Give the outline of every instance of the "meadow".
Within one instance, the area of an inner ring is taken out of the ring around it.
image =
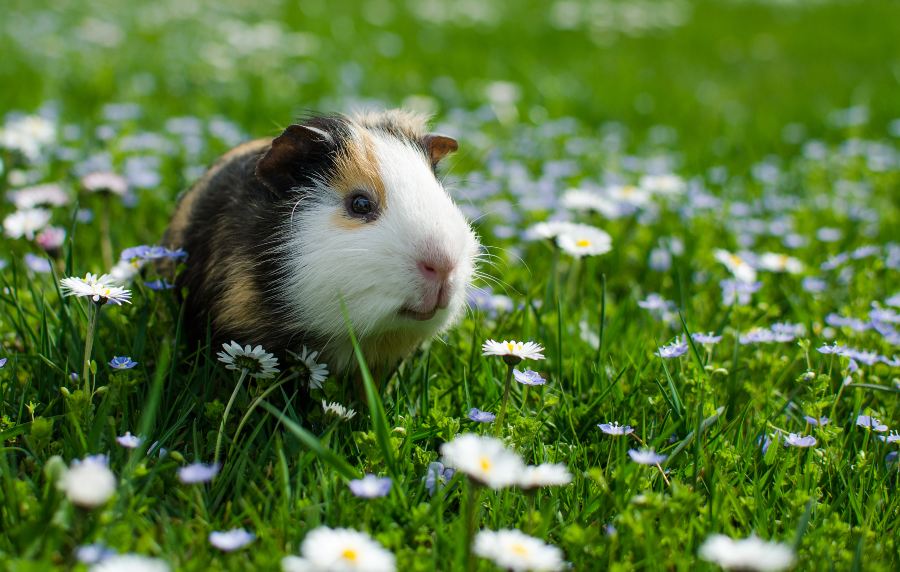
[[[900,4],[888,0],[556,1],[160,0],[156,2],[6,0],[0,20],[0,362],[0,570],[341,570],[900,570],[900,435],[900,43],[896,41]],[[222,347],[190,348],[181,332],[179,296],[153,271],[153,259],[180,255],[138,246],[159,244],[178,196],[223,152],[250,138],[272,136],[308,110],[333,112],[400,106],[433,114],[435,130],[456,137],[461,147],[443,166],[444,183],[481,238],[485,257],[462,323],[412,354],[388,380],[364,378],[364,395],[341,372],[314,367],[316,358],[254,378],[254,358],[219,357]],[[65,279],[114,271],[117,286],[92,302],[89,285]],[[542,351],[487,345],[488,340],[534,342]],[[309,387],[310,402],[298,402],[298,389]]]

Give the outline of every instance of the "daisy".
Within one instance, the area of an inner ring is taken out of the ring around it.
[[[526,466],[522,472],[519,479],[518,486],[523,489],[528,490],[546,486],[558,486],[570,484],[572,476],[567,467],[563,464],[556,464],[544,463],[536,466]]]
[[[242,347],[234,341],[222,345],[224,351],[217,353],[218,359],[226,365],[226,369],[239,371],[246,370],[250,376],[259,379],[269,379],[279,373],[278,360],[270,353],[265,352],[260,344],[253,348],[249,345]]]
[[[480,423],[490,423],[496,420],[496,415],[490,412],[480,410],[477,408],[472,408],[468,413],[467,417],[472,421]]]
[[[66,495],[70,502],[78,506],[89,509],[98,507],[106,503],[115,493],[117,485],[116,477],[108,467],[108,462],[106,457],[102,455],[88,457],[80,461],[74,460],[70,467],[62,476],[58,482],[58,486]]]
[[[199,462],[196,462],[189,465],[179,468],[177,473],[180,481],[184,484],[195,484],[209,482],[217,475],[221,468],[221,464],[215,463],[211,465],[207,465]]]
[[[355,416],[357,412],[350,408],[344,406],[339,403],[335,402],[328,403],[324,400],[322,400],[322,407],[324,414],[335,416],[345,421],[349,421]]]
[[[789,568],[794,562],[795,558],[792,549],[786,544],[765,541],[753,535],[745,539],[736,540],[722,534],[716,534],[709,537],[699,549],[699,555],[701,559],[717,564],[727,570],[748,570],[763,572],[775,572]]]
[[[633,185],[613,185],[605,189],[605,195],[617,203],[623,203],[635,207],[640,207],[645,205],[651,200],[651,194],[646,190]]]
[[[620,205],[606,197],[596,192],[583,189],[569,189],[563,195],[560,200],[561,205],[567,209],[575,211],[594,211],[600,214],[607,219],[617,219],[624,215],[629,209],[623,209]]]
[[[116,442],[122,447],[130,449],[134,449],[140,446],[144,442],[143,438],[133,435],[128,430],[124,435],[116,437]]]
[[[565,230],[556,237],[557,243],[561,249],[569,254],[578,258],[585,256],[603,255],[612,249],[612,241],[609,234],[595,227],[584,225],[573,225],[569,229]]]
[[[109,362],[109,366],[114,369],[119,370],[133,369],[139,363],[134,361],[129,357],[124,356],[114,356],[114,358]]]
[[[740,256],[732,253],[723,249],[715,249],[714,256],[716,260],[725,265],[728,270],[734,275],[737,280],[747,283],[753,283],[756,279],[756,270],[750,263]]]
[[[18,209],[30,209],[41,205],[45,205],[59,207],[68,205],[70,201],[69,195],[65,192],[61,186],[52,183],[38,185],[7,192],[8,197]]]
[[[123,196],[127,193],[128,187],[127,179],[117,174],[109,172],[94,172],[84,176],[81,180],[82,185],[88,192],[98,192],[105,191],[119,196]]]
[[[758,269],[781,273],[798,274],[804,271],[804,266],[802,262],[796,258],[783,254],[768,252],[762,254],[757,261],[756,266]]]
[[[546,384],[546,380],[538,373],[529,369],[522,371],[514,368],[513,373],[514,379],[519,383],[525,385],[533,386]]]
[[[301,557],[288,557],[282,560],[282,570],[289,572],[297,571],[348,572],[393,572],[397,569],[394,555],[366,533],[350,529],[319,527],[309,532],[301,545]]]
[[[310,389],[320,389],[329,374],[328,364],[324,363],[317,363],[316,359],[319,354],[318,350],[310,352],[305,345],[300,353],[288,352],[292,357],[305,367],[308,373],[308,381]]]
[[[9,238],[16,239],[24,237],[29,240],[33,240],[36,234],[49,223],[51,216],[50,211],[38,208],[32,208],[18,210],[6,216],[3,222],[4,232]]]
[[[473,552],[480,557],[490,560],[500,568],[516,572],[535,571],[549,572],[562,570],[564,566],[563,554],[560,549],[514,529],[506,529],[497,531],[485,530],[480,531],[474,539]]]
[[[130,303],[131,291],[114,285],[110,276],[106,274],[99,276],[87,272],[85,278],[69,277],[60,280],[60,286],[64,296],[90,297],[98,306],[109,302],[120,306],[124,302]]]
[[[634,432],[634,429],[630,426],[627,425],[623,426],[620,425],[616,422],[608,423],[598,424],[598,427],[606,434],[617,436],[630,434]]]
[[[808,436],[804,436],[794,433],[790,433],[785,439],[785,445],[802,448],[814,447],[817,443],[816,438],[810,435]]]
[[[454,468],[464,473],[475,480],[494,489],[500,489],[517,483],[524,468],[524,463],[518,455],[505,447],[499,439],[471,434],[464,434],[441,446],[442,461],[446,466]]]
[[[158,559],[135,554],[124,554],[122,555],[112,555],[91,566],[88,572],[170,572],[170,567],[165,561]]]
[[[348,484],[351,491],[356,497],[369,499],[374,498],[383,497],[389,494],[392,484],[391,478],[385,477],[378,477],[372,474],[367,474],[361,479],[357,479],[351,480]]]
[[[230,552],[241,548],[251,543],[255,538],[254,534],[241,528],[224,531],[214,531],[210,533],[208,539],[211,545],[225,552]]]
[[[544,349],[541,345],[531,341],[526,342],[510,341],[497,342],[491,339],[484,343],[482,347],[483,352],[482,356],[501,356],[508,365],[515,365],[524,359],[531,359],[535,360],[544,359],[543,353]]]
[[[647,465],[657,465],[666,460],[667,456],[656,453],[653,449],[643,449],[639,450],[631,449],[627,452],[632,460],[637,463]]]
[[[662,195],[677,195],[683,193],[686,189],[686,182],[680,177],[673,174],[663,174],[661,175],[646,175],[642,177],[639,182],[639,186],[643,189],[651,193],[656,193]]]

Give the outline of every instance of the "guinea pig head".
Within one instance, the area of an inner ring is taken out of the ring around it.
[[[478,242],[469,224],[436,177],[435,168],[442,158],[457,148],[455,139],[424,132],[424,120],[402,111],[352,117],[317,118],[302,125],[291,126],[273,142],[271,149],[257,164],[257,175],[276,193],[283,194],[292,206],[275,242],[284,267],[277,285],[290,306],[288,315],[305,331],[321,341],[322,350],[339,362],[348,359],[347,332],[342,303],[369,360],[386,363],[399,359],[422,341],[450,326],[464,313],[466,288],[473,275]]]

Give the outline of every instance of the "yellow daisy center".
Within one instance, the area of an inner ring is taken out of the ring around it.
[[[525,556],[529,553],[527,549],[523,544],[516,543],[511,546],[511,550],[516,554],[520,556]]]
[[[736,265],[740,265],[744,263],[744,261],[739,256],[731,254],[730,257],[731,262]]]
[[[358,559],[358,552],[351,548],[347,548],[342,551],[341,556],[344,559],[355,563]]]
[[[512,342],[507,342],[507,345],[508,351],[512,352],[515,351],[516,347],[516,345]]]
[[[486,472],[490,471],[492,464],[489,458],[482,456],[480,460],[480,466],[483,471]]]
[[[628,195],[632,194],[636,191],[636,187],[632,186],[628,185],[630,186],[624,186],[622,189],[622,193],[626,195]]]
[[[576,246],[583,248],[591,245],[590,241],[586,239],[580,239],[575,242]]]

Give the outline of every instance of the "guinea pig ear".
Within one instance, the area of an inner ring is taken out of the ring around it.
[[[273,140],[270,149],[256,164],[256,175],[268,187],[277,193],[286,192],[292,188],[299,187],[309,180],[316,166],[324,162],[332,152],[335,144],[333,135],[322,129],[311,126],[294,124],[286,128],[284,132]]]
[[[458,150],[458,144],[456,140],[450,137],[438,134],[426,134],[422,139],[425,148],[429,156],[432,166],[435,166],[447,155]]]

